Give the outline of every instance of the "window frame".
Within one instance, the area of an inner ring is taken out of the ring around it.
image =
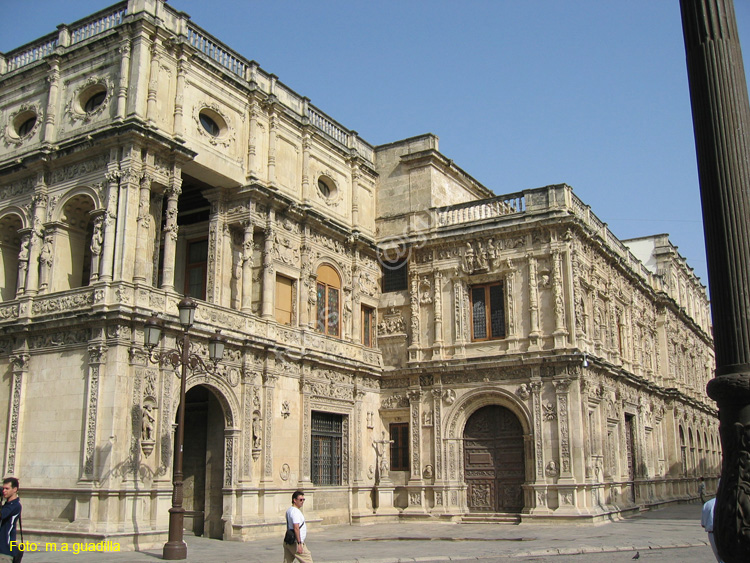
[[[381,293],[387,293],[408,290],[409,286],[408,275],[408,262],[407,257],[402,257],[391,260],[381,257]]]
[[[390,471],[410,471],[409,432],[409,422],[393,422],[389,424],[389,438],[392,442],[390,445]]]
[[[196,299],[205,300],[206,296],[207,286],[208,252],[208,237],[202,237],[186,241],[185,254],[184,281],[184,294]],[[195,295],[190,292],[190,271],[200,269],[202,273],[202,294],[199,296]],[[191,263],[190,258],[190,249],[193,244],[206,243],[206,257],[205,261]]]
[[[323,411],[312,411],[310,428],[311,456],[311,480],[315,486],[339,486],[343,484],[343,472],[344,420],[345,415]],[[321,458],[321,447],[328,445],[330,454],[330,466],[325,465],[326,460]],[[320,428],[330,423],[332,430],[327,430]]]
[[[329,264],[323,264],[317,269],[316,284],[316,329],[319,333],[337,338],[341,338],[342,329],[341,316],[341,309],[342,305],[341,298],[342,293],[341,288],[341,277],[335,268]],[[334,311],[332,311],[331,303],[334,293],[335,292],[336,306]]]
[[[274,290],[275,288],[274,299],[274,315],[277,322],[285,326],[295,326],[295,306],[296,280],[292,277],[277,273],[275,279]],[[288,282],[289,292],[289,300],[288,321],[280,319],[280,312],[286,314],[287,311],[279,308],[281,293],[279,290],[279,284],[280,280],[284,280],[282,283]]]
[[[502,340],[507,337],[507,329],[505,285],[503,280],[471,285],[468,289],[470,302],[471,320],[470,324],[471,328],[471,338],[472,342],[480,342],[487,341]],[[485,332],[486,336],[478,338],[475,335],[475,326],[474,317],[475,315],[474,290],[484,289],[484,302]],[[491,289],[498,286],[500,290],[500,306],[502,310],[502,334],[495,336],[492,331],[492,316],[493,312],[491,296]]]
[[[361,304],[361,343],[367,347],[376,347],[375,315],[375,308],[364,304]],[[369,331],[368,328],[368,316],[369,318]]]

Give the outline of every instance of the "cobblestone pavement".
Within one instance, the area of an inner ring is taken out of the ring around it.
[[[421,522],[417,523],[380,524],[366,526],[326,526],[311,524],[308,533],[308,546],[316,562],[337,563],[378,563],[458,561],[482,561],[487,562],[508,560],[544,562],[605,561],[609,563],[629,561],[636,552],[640,552],[642,561],[711,562],[713,558],[706,535],[700,526],[700,504],[676,505],[642,514],[629,519],[595,525],[585,524],[462,524]],[[277,563],[283,560],[281,537],[242,542],[221,541],[187,536],[188,562]],[[161,559],[161,547],[138,552],[80,553],[45,552],[45,544],[39,543],[37,552],[26,552],[23,563],[42,562],[152,562]]]

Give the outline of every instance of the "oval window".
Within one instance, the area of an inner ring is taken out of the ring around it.
[[[210,135],[216,137],[220,135],[221,129],[215,120],[204,112],[201,112],[199,115],[200,122],[203,127]]]
[[[331,193],[331,189],[327,183],[322,179],[318,179],[318,188],[321,194],[322,195],[327,198],[330,197]]]
[[[18,136],[23,137],[31,133],[35,125],[36,125],[37,117],[34,113],[21,121],[16,130]]]
[[[87,113],[91,113],[102,105],[106,98],[107,93],[106,90],[102,90],[95,93],[89,97],[84,105],[84,111]]]

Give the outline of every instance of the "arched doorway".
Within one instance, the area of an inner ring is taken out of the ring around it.
[[[223,539],[223,499],[222,495],[224,462],[224,439],[225,417],[221,404],[210,388],[199,384],[186,392],[185,424],[183,458],[183,482],[184,496],[183,505],[185,509],[184,529],[195,534],[216,539]]]
[[[496,405],[489,405],[479,409],[470,416],[464,428],[464,464],[468,507],[471,512],[520,512],[523,507],[523,494],[522,487],[525,477],[523,430],[520,421],[509,409]]]

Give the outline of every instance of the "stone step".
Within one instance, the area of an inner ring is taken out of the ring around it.
[[[475,523],[479,524],[492,523],[518,524],[521,522],[521,518],[520,514],[512,513],[484,513],[480,514],[474,513],[462,517],[461,522],[464,523]]]

